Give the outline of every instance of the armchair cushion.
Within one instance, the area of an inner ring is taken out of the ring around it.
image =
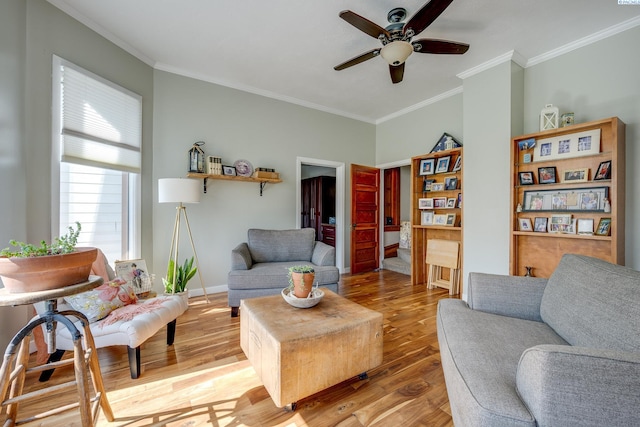
[[[295,261],[311,261],[315,239],[315,229],[306,228],[305,229],[287,230],[272,230],[252,229],[248,230],[248,245],[252,260],[256,263],[272,262]]]
[[[517,391],[540,426],[562,426],[569,425],[592,426],[640,426],[640,411],[628,409],[637,408],[639,403],[638,393],[640,389],[640,354],[635,353],[571,346],[539,345],[525,350],[519,362],[517,374]]]

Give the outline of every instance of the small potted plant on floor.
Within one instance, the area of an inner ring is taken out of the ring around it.
[[[309,294],[312,290],[315,277],[315,272],[313,267],[308,265],[297,265],[288,268],[289,286],[289,290],[298,298],[307,298]]]
[[[76,246],[81,227],[80,223],[76,222],[77,230],[70,226],[67,234],[57,238],[50,244],[42,240],[39,246],[13,240],[9,241],[14,250],[8,247],[0,251],[0,276],[6,289],[11,293],[31,292],[55,289],[83,282],[87,280],[91,271],[91,267],[97,256],[97,249],[90,247],[80,248]]]
[[[183,265],[176,265],[173,259],[169,260],[166,277],[162,279],[165,289],[165,293],[168,294],[185,293],[188,281],[197,273],[197,267],[193,265],[194,257],[189,258],[191,259],[186,259]]]

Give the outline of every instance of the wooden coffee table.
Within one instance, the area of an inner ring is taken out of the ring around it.
[[[383,317],[381,313],[366,308],[339,296],[327,289],[322,288],[325,295],[322,301],[313,308],[299,309],[291,306],[279,295],[241,300],[240,329],[240,341],[241,347],[278,408],[288,406],[294,410],[297,401],[355,376],[366,376],[366,372],[382,363],[383,351]]]

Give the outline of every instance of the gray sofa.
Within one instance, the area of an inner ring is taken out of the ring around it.
[[[272,230],[252,229],[248,230],[248,239],[233,249],[231,270],[228,275],[228,303],[232,310],[231,317],[237,317],[241,299],[277,294],[288,285],[288,267],[295,265],[310,265],[314,267],[315,273],[315,280],[320,287],[325,287],[335,292],[338,292],[339,271],[335,264],[335,248],[319,241],[315,241],[315,230],[310,228],[286,230]]]
[[[640,426],[640,272],[585,256],[564,255],[559,265],[549,279],[470,273],[468,288],[468,303],[454,299],[441,300],[438,307],[437,328],[439,345],[453,420],[456,427],[545,426]]]

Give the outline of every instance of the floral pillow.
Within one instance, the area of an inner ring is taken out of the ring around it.
[[[73,308],[73,309],[82,313],[87,317],[90,323],[97,321],[105,317],[112,311],[125,305],[137,303],[137,297],[134,291],[129,285],[125,285],[126,282],[120,279],[116,279],[100,286],[92,290],[78,294],[65,297],[65,299]]]

